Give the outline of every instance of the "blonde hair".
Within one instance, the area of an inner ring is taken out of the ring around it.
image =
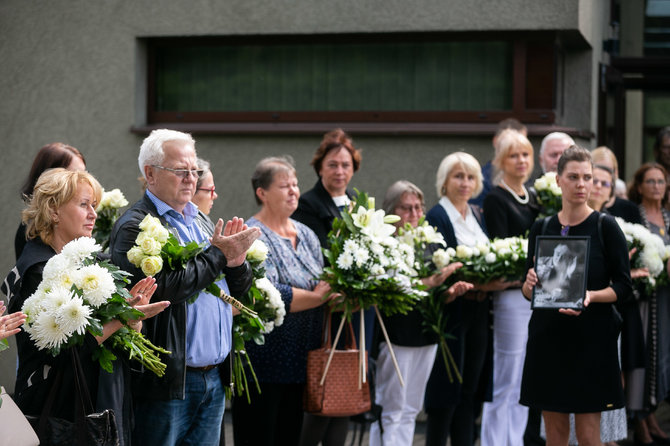
[[[444,184],[448,178],[452,170],[457,166],[461,166],[469,174],[474,175],[476,183],[473,193],[473,197],[478,196],[481,192],[483,187],[483,183],[480,164],[473,156],[465,152],[459,151],[446,156],[441,162],[436,175],[436,192],[439,197],[445,196]]]
[[[101,202],[102,188],[97,180],[90,173],[83,171],[72,171],[62,168],[46,170],[38,179],[27,207],[22,213],[22,220],[26,225],[26,239],[32,239],[38,237],[45,243],[49,244],[53,238],[55,225],[52,213],[73,199],[81,183],[89,185],[93,190],[96,202]]]
[[[601,146],[591,151],[592,159],[594,164],[601,164],[601,160],[607,160],[611,162],[613,167],[614,172],[613,174],[615,181],[618,177],[618,164],[617,159],[615,155],[612,150],[605,146]]]
[[[533,171],[534,167],[534,153],[532,145],[526,136],[515,130],[511,129],[507,129],[502,131],[496,140],[495,156],[492,162],[496,172],[494,178],[493,183],[498,184],[502,178],[502,164],[504,159],[509,155],[510,151],[516,147],[524,148],[530,151],[529,164],[528,173],[524,179],[524,183],[529,178]]]

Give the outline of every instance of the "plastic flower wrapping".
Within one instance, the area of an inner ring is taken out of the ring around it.
[[[114,224],[121,214],[120,209],[129,204],[121,190],[117,188],[110,191],[103,191],[101,200],[96,209],[97,217],[93,232],[93,236],[97,242],[101,246],[103,251],[106,251],[109,245],[109,240]]]
[[[482,243],[475,246],[458,245],[456,249],[449,248],[443,252],[439,250],[432,255],[436,265],[445,264],[456,261],[463,263],[463,267],[454,272],[454,279],[475,283],[487,283],[495,279],[504,279],[508,281],[522,280],[525,270],[528,246],[528,239],[519,237],[510,237],[502,239],[497,238],[487,243]]]
[[[39,350],[48,350],[56,357],[62,350],[83,344],[86,333],[101,337],[104,324],[114,319],[121,321],[124,325],[102,344],[94,353],[94,357],[103,369],[112,372],[112,361],[117,358],[107,347],[111,346],[127,353],[130,359],[134,359],[159,376],[164,375],[165,367],[158,354],[171,353],[152,344],[141,334],[127,327],[127,322],[142,317],[142,313],[129,305],[127,299],[132,297],[125,287],[129,282],[128,273],[106,261],[99,262],[94,255],[102,250],[93,238],[83,236],[68,243],[61,252],[50,259],[44,267],[43,278],[35,292],[24,303],[22,310],[27,316],[24,328]]]
[[[254,280],[252,286],[245,296],[240,297],[241,303],[258,315],[252,316],[242,313],[234,317],[233,328],[233,352],[235,356],[233,363],[233,375],[234,387],[239,395],[245,394],[250,403],[249,381],[245,371],[245,363],[251,373],[258,392],[262,393],[255,375],[251,361],[245,350],[245,342],[253,342],[259,345],[263,345],[265,341],[265,335],[271,332],[274,328],[282,325],[286,314],[285,306],[279,291],[267,278],[263,264],[267,257],[268,247],[260,240],[256,240],[247,252],[246,259],[251,266]]]
[[[562,209],[562,191],[556,181],[556,172],[549,172],[535,180],[533,187],[537,193],[537,201],[542,207],[542,211],[539,217],[540,218],[557,214]]]
[[[643,225],[630,223],[625,221],[619,217],[615,218],[626,238],[629,251],[636,247],[636,251],[632,256],[630,260],[630,265],[632,269],[639,268],[646,268],[649,272],[649,276],[635,279],[635,282],[643,286],[648,294],[651,294],[656,287],[670,283],[665,266],[667,261],[670,256],[670,246],[666,246],[660,236],[652,233]]]
[[[325,267],[321,279],[329,283],[333,292],[342,294],[343,298],[336,301],[346,316],[350,317],[353,311],[360,309],[364,310],[374,306],[388,316],[397,313],[405,314],[424,296],[415,266],[414,250],[412,246],[401,242],[393,235],[396,229],[392,224],[400,220],[398,216],[385,214],[384,210],[374,210],[374,199],[369,199],[367,194],[358,192],[350,207],[342,211],[341,218],[334,219],[332,231],[328,235],[330,249],[323,249],[330,266]]]

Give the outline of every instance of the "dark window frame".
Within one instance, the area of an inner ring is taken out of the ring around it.
[[[374,125],[409,123],[453,123],[457,124],[478,123],[496,123],[508,117],[514,117],[527,124],[539,124],[550,125],[555,123],[556,89],[556,73],[558,50],[553,32],[535,32],[530,38],[528,34],[483,32],[479,33],[417,33],[367,34],[251,36],[158,38],[145,38],[147,49],[147,122],[149,126],[160,124],[248,124],[255,125],[309,123],[356,123]],[[204,112],[156,111],[153,106],[156,102],[156,86],[154,82],[156,72],[155,49],[161,46],[178,46],[263,43],[277,42],[288,43],[292,42],[303,43],[307,37],[310,42],[345,43],[371,43],[401,41],[434,41],[438,40],[461,41],[503,40],[513,43],[512,108],[505,110],[453,111],[352,111],[336,112],[316,111],[294,112],[278,111],[239,112]],[[542,64],[529,64],[528,56],[545,55]],[[540,106],[528,107],[539,102],[534,98],[539,98]]]

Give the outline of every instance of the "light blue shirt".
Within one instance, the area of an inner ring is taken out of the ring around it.
[[[187,305],[186,348],[186,365],[193,367],[201,367],[218,364],[224,361],[231,349],[232,308],[219,298],[202,290],[195,302]],[[156,207],[158,214],[164,217],[170,226],[177,231],[179,240],[183,244],[193,241],[200,243],[204,242],[209,247],[208,238],[200,229],[195,221],[198,211],[197,206],[190,202],[185,206],[182,215],[147,190],[146,194]],[[224,292],[229,293],[229,289],[225,279],[215,282]]]

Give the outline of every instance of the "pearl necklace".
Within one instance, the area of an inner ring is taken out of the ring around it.
[[[518,203],[523,204],[527,204],[529,201],[529,195],[527,190],[523,184],[522,185],[523,192],[525,196],[525,198],[521,198],[512,188],[507,185],[505,181],[501,179],[500,182],[504,187],[514,198]]]

